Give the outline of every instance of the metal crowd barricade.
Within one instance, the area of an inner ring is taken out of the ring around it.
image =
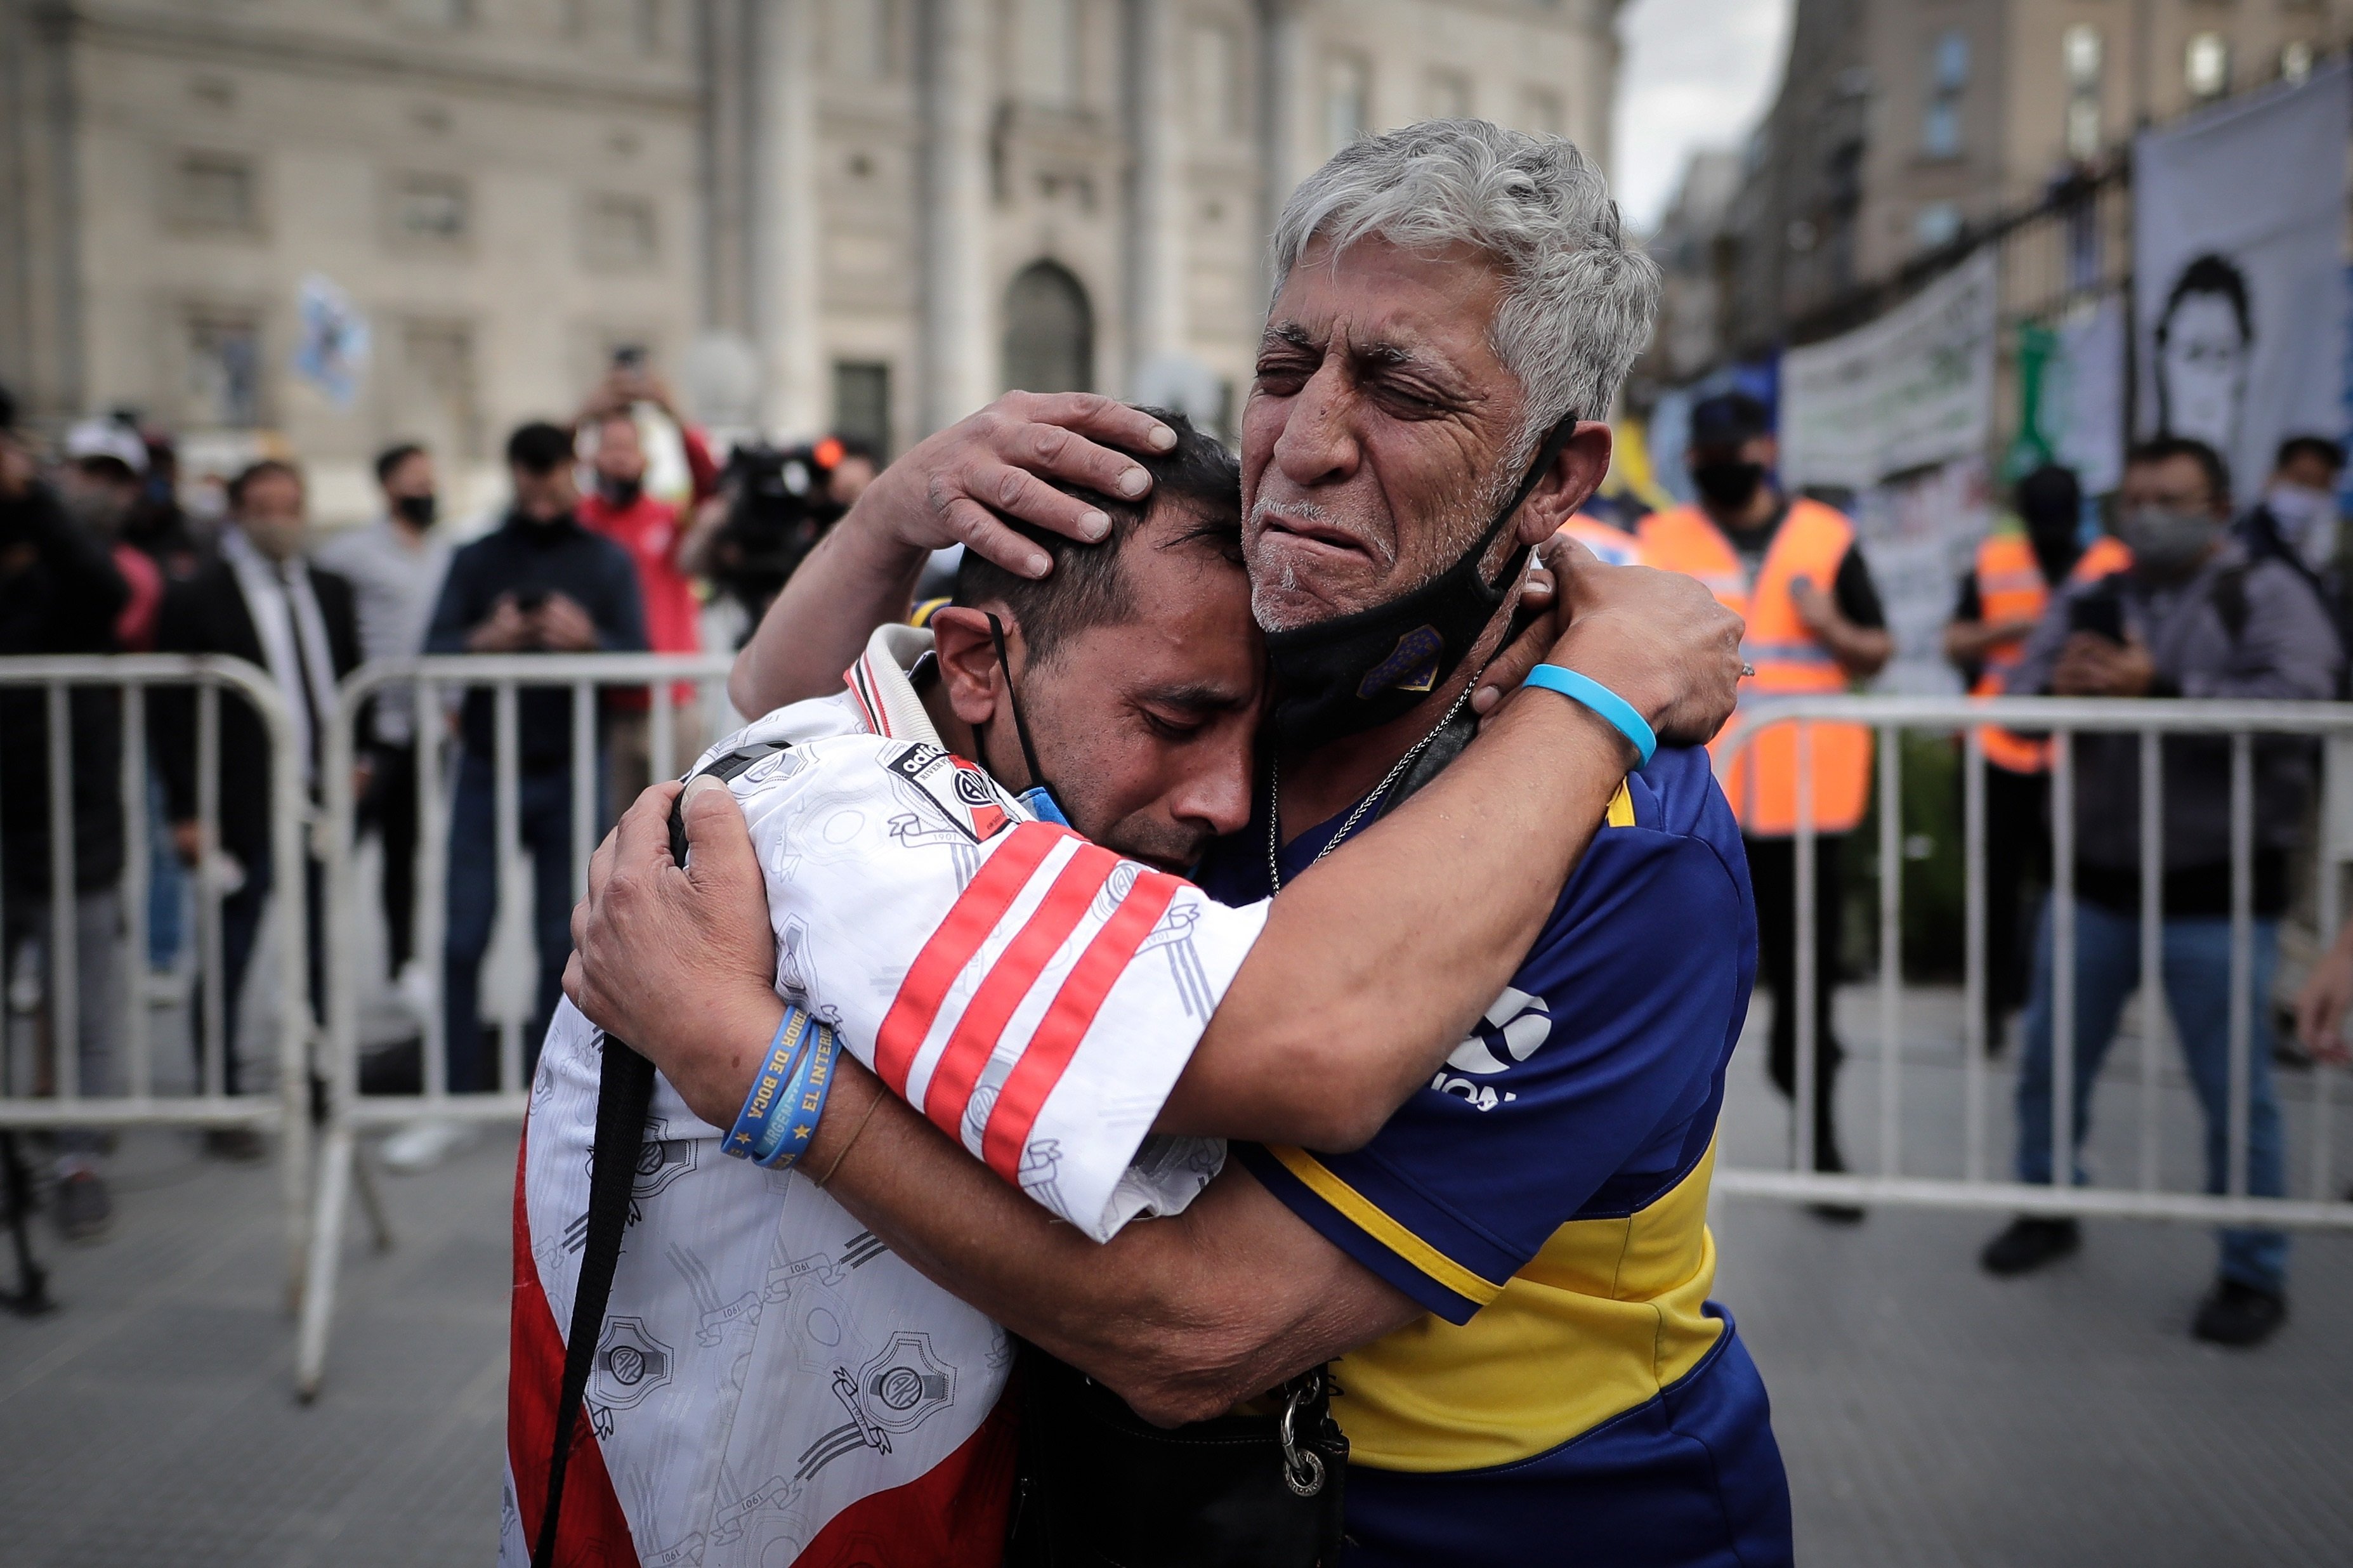
[[[1794,919],[1796,1073],[1788,1169],[1720,1167],[1715,1184],[1723,1193],[1815,1203],[1876,1204],[2266,1226],[2353,1229],[2353,1202],[2331,1196],[2337,1068],[2315,1062],[2305,1178],[2309,1198],[2253,1196],[2247,1192],[2253,1009],[2269,1001],[2253,996],[2254,737],[2299,737],[2322,742],[2353,736],[2353,703],[1948,697],[1798,696],[1746,701],[1715,749],[1718,776],[1767,727],[1795,725],[1797,823],[1793,837],[1794,910],[1758,910],[1758,920]],[[2160,1089],[2169,1013],[2163,985],[2163,737],[2227,736],[2230,745],[2231,926],[2226,1193],[2168,1190],[2160,1184]],[[2052,1184],[1995,1180],[1988,1175],[1986,763],[1978,725],[2052,734]],[[2137,1172],[2132,1185],[2073,1185],[2076,973],[2074,735],[2099,731],[2139,736],[2139,1015]],[[1871,1173],[1815,1172],[1813,1100],[1823,1026],[1814,1005],[1817,965],[1837,958],[1816,952],[1816,826],[1812,818],[1812,726],[1820,721],[1865,725],[1875,730],[1878,872],[1878,1169]],[[1902,756],[1897,742],[1907,731],[1961,736],[1966,924],[1961,1173],[1957,1177],[1907,1173],[1904,1146],[1905,999],[1902,973]],[[2317,922],[2324,945],[2339,928],[2342,863],[2353,857],[2346,827],[2326,805],[2348,781],[2319,778]],[[2335,746],[2323,746],[2324,768],[2336,766]]]
[[[309,1083],[313,1034],[308,984],[305,842],[309,807],[291,719],[275,679],[252,664],[225,656],[91,656],[0,658],[0,689],[37,688],[45,703],[49,865],[47,994],[55,1093],[26,1095],[8,1077],[14,1053],[0,1052],[0,1126],[14,1128],[170,1126],[206,1129],[240,1128],[276,1133],[288,1244],[290,1301],[305,1278],[305,1248],[311,1215]],[[220,700],[232,691],[258,712],[270,750],[271,920],[264,923],[272,944],[253,953],[256,967],[275,960],[280,978],[274,1088],[230,1094],[226,1088],[225,990],[220,887],[201,872],[195,877],[200,1016],[189,1021],[200,1051],[188,1094],[159,1092],[148,1003],[132,981],[147,964],[150,836],[148,699],[156,689],[193,687],[197,820],[205,845],[219,844]],[[79,1078],[79,956],[76,898],[58,895],[76,885],[71,692],[92,689],[116,692],[120,700],[124,987],[119,1054],[122,1093],[86,1093]],[[0,745],[24,745],[24,737],[0,735]]]
[[[323,842],[330,979],[324,1075],[326,1105],[314,1208],[315,1248],[310,1253],[298,1334],[297,1374],[300,1397],[314,1398],[323,1375],[347,1207],[355,1187],[368,1203],[381,1246],[389,1240],[361,1162],[359,1138],[369,1130],[430,1118],[473,1122],[520,1122],[528,1106],[523,1036],[532,1004],[512,985],[501,1019],[497,1092],[452,1094],[447,1080],[446,1030],[438,1007],[422,1024],[420,1094],[360,1093],[359,909],[354,865],[356,811],[353,768],[364,738],[356,729],[374,695],[397,687],[412,691],[418,808],[415,953],[434,968],[437,999],[446,994],[445,914],[454,773],[460,744],[443,720],[450,700],[469,690],[489,689],[493,705],[494,889],[501,911],[531,891],[510,879],[522,824],[520,691],[560,688],[570,698],[570,861],[573,898],[586,896],[590,855],[605,831],[596,810],[604,757],[598,742],[599,689],[638,689],[648,693],[648,753],[652,779],[716,739],[728,709],[723,685],[733,661],[726,654],[438,655],[368,663],[344,679],[326,738]],[[670,695],[678,682],[695,686],[703,733],[681,736]],[[630,803],[614,799],[607,811],[615,818]]]

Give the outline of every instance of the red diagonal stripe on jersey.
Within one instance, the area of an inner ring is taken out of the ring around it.
[[[991,1111],[984,1136],[982,1158],[1005,1179],[1017,1184],[1019,1163],[1043,1103],[1078,1048],[1110,991],[1176,896],[1181,883],[1165,873],[1145,871],[1092,940],[1063,983],[1054,1001],[1007,1079]]]
[[[904,1096],[911,1067],[951,986],[1009,908],[1064,830],[1044,824],[1021,824],[989,857],[927,941],[909,970],[878,1032],[875,1046],[875,1071],[895,1092]]]
[[[975,1086],[997,1046],[1007,1021],[1084,916],[1092,900],[1118,864],[1118,856],[1091,844],[1082,844],[1062,867],[1052,886],[1014,939],[997,957],[958,1020],[927,1083],[923,1111],[937,1126],[960,1142],[960,1127]]]

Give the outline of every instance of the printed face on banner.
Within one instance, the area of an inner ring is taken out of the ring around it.
[[[2246,282],[2238,268],[2224,258],[2208,254],[2192,262],[2176,282],[2166,314],[2158,322],[2157,367],[2160,427],[2168,434],[2197,438],[2227,457],[2236,450],[2253,349]]]

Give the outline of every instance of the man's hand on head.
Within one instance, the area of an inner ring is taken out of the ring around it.
[[[1006,525],[1007,516],[1084,542],[1101,538],[1109,527],[1103,511],[1054,488],[1050,479],[1133,500],[1149,492],[1151,476],[1126,453],[1166,451],[1175,446],[1174,433],[1157,420],[1113,399],[1093,395],[1008,393],[973,416],[928,437],[878,475],[843,520],[851,529],[871,531],[896,550],[934,550],[960,543],[1011,572],[1032,577],[1044,576],[1050,563],[1042,551]]]
[[[588,897],[575,910],[572,923],[575,952],[565,972],[565,991],[589,1019],[651,1059],[695,1112],[723,1129],[733,1122],[783,1008],[774,990],[775,948],[762,873],[742,812],[723,783],[695,780],[683,814],[690,849],[688,866],[681,868],[670,855],[669,816],[681,785],[665,781],[642,794],[590,860]]]
[[[1734,711],[1741,666],[1739,645],[1746,624],[1694,577],[1641,567],[1606,565],[1575,540],[1556,537],[1537,549],[1545,581],[1532,579],[1522,603],[1543,610],[1525,633],[1490,664],[1472,700],[1474,710],[1488,715],[1514,692],[1536,663],[1551,662],[1573,668],[1608,686],[1645,714],[1663,744],[1702,744],[1712,739]]]

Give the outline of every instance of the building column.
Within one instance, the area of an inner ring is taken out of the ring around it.
[[[919,75],[923,134],[919,218],[922,266],[920,437],[963,418],[996,395],[998,377],[990,282],[989,65],[985,47],[989,26],[987,0],[924,0],[920,8]]]
[[[1307,36],[1308,0],[1259,0],[1259,132],[1261,176],[1261,233],[1271,236],[1276,220],[1294,187],[1322,161],[1314,156],[1320,100]],[[1262,279],[1271,296],[1273,282],[1271,273]]]
[[[765,0],[750,18],[756,70],[752,201],[754,274],[748,286],[754,340],[763,374],[762,419],[772,433],[798,437],[821,433],[828,419],[819,307],[822,233],[817,204],[817,120],[812,55],[818,42],[813,0]]]
[[[1179,85],[1183,48],[1177,8],[1167,0],[1129,0],[1125,37],[1129,142],[1133,151],[1128,190],[1127,317],[1127,379],[1132,395],[1138,370],[1157,356],[1181,355],[1187,351],[1186,234],[1190,193],[1185,167],[1185,95]]]

